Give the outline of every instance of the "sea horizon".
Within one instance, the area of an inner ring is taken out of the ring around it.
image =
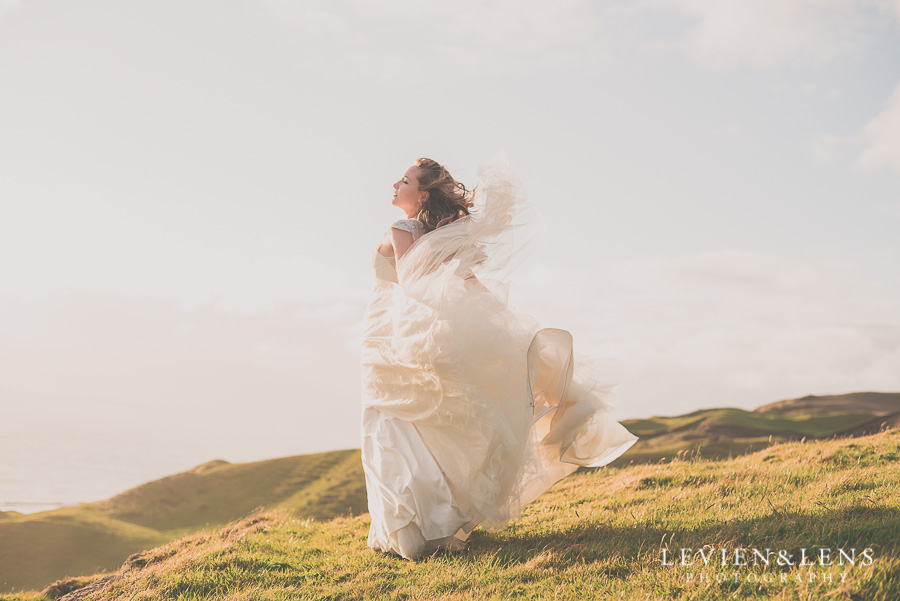
[[[27,428],[0,428],[0,511],[14,511],[27,514],[105,500],[142,484],[187,471],[210,461],[223,460],[233,463],[243,463],[296,455],[311,454],[349,448],[335,440],[335,448],[311,449],[299,445],[294,449],[259,443],[255,449],[245,436],[234,441],[191,439],[185,433],[168,432],[172,445],[159,440],[155,445],[152,437],[158,433],[155,429],[141,430],[140,425],[115,428],[84,423],[77,426],[86,434],[68,439],[53,434],[52,428],[36,432]]]

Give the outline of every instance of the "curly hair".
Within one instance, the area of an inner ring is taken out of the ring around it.
[[[474,190],[469,190],[461,183],[456,181],[444,166],[429,158],[420,158],[415,162],[419,170],[418,177],[418,186],[419,190],[428,192],[428,198],[421,206],[416,218],[424,223],[427,231],[431,231],[465,216],[470,215],[474,205]]]

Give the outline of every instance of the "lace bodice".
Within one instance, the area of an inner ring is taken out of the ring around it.
[[[412,236],[414,241],[418,239],[425,231],[426,226],[423,222],[416,219],[402,219],[393,223],[391,227],[403,230],[409,232]]]

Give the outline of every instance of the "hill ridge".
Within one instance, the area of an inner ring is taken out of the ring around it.
[[[322,519],[345,515],[360,515],[368,509],[359,448],[233,464],[220,459],[207,462],[180,473],[154,480],[102,501],[33,514],[0,513],[0,590],[40,587],[65,575],[116,569],[129,555],[201,529],[227,523],[262,507]],[[775,443],[794,440],[867,435],[900,423],[900,413],[854,411],[860,395],[880,402],[895,397],[900,408],[900,393],[862,393],[804,398],[808,406],[777,411],[750,411],[733,408],[703,409],[679,416],[622,421],[641,438],[631,450],[609,467],[613,469],[632,464],[656,464],[686,457],[713,459],[751,453]],[[610,468],[579,468],[575,475],[603,471]],[[815,408],[815,399],[826,399],[825,410]],[[833,411],[837,397],[845,402],[840,411]]]
[[[751,410],[727,407],[702,409],[678,416],[658,416],[636,420],[622,420],[623,425],[640,437],[631,450],[613,464],[619,466],[631,463],[654,462],[673,457],[680,453],[702,453],[708,457],[725,457],[757,450],[772,442],[783,442],[808,438],[826,438],[834,436],[857,436],[871,433],[900,424],[900,393],[861,392],[838,395],[807,396],[774,402]]]
[[[780,443],[729,460],[695,458],[609,469],[606,473],[576,473],[551,488],[502,531],[491,533],[476,528],[466,551],[443,553],[414,563],[371,551],[365,544],[370,515],[345,516],[323,521],[299,518],[281,510],[261,512],[129,557],[115,574],[99,574],[79,585],[94,584],[63,596],[63,601],[133,598],[176,599],[283,600],[302,598],[370,599],[374,598],[485,599],[518,597],[572,599],[597,598],[658,599],[678,597],[716,599],[822,598],[888,600],[900,598],[900,552],[894,543],[900,536],[900,510],[893,501],[900,496],[900,470],[886,469],[900,460],[900,431],[891,429],[864,437]],[[822,550],[872,553],[873,562],[839,566],[836,561],[801,565],[727,565],[727,578],[717,582],[715,565],[666,563],[663,548],[674,558],[683,547],[695,550],[705,545],[730,550],[741,547],[807,550],[812,558]]]

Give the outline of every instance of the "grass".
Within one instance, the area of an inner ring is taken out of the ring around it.
[[[824,413],[764,413],[733,408],[720,408],[703,410],[680,416],[668,417],[656,417],[649,419],[626,420],[621,423],[638,436],[657,436],[690,428],[695,430],[702,425],[709,429],[725,428],[730,435],[743,430],[751,434],[764,435],[783,433],[804,436],[827,436],[866,423],[875,417],[873,413],[848,411]]]
[[[206,529],[133,557],[104,587],[86,594],[85,599],[159,600],[418,599],[785,599],[892,600],[900,598],[900,509],[896,500],[900,497],[900,431],[890,430],[864,437],[774,444],[760,451],[728,460],[711,460],[696,456],[664,463],[576,472],[523,510],[523,516],[498,533],[475,529],[466,551],[440,554],[415,563],[372,551],[365,545],[370,515],[346,515],[326,520],[302,518],[287,509],[260,512],[217,529]],[[823,549],[871,549],[872,565],[817,566],[703,566],[696,551],[708,545],[731,553],[735,548],[783,549],[796,555],[806,548],[811,557]],[[663,565],[661,549],[677,557],[682,548],[689,548],[694,565]],[[36,593],[0,596],[1,601],[37,601],[50,597]]]
[[[359,450],[353,449],[238,464],[212,462],[191,470],[142,485],[102,502],[92,504],[92,508],[112,518],[162,531],[194,529],[207,523],[223,523],[246,514],[260,506],[275,506],[284,502],[291,503],[291,497],[311,486],[316,486],[337,467],[359,459]],[[342,476],[345,470],[338,470]]]
[[[67,576],[117,569],[129,555],[157,546],[208,526],[218,526],[262,508],[283,508],[324,519],[345,513],[357,514],[366,510],[365,483],[358,448],[239,464],[213,461],[186,472],[147,483],[104,501],[32,514],[7,513],[0,516],[0,591],[42,588],[48,583]]]
[[[699,453],[709,458],[724,458],[763,449],[773,442],[783,442],[807,438],[827,438],[879,420],[879,415],[872,411],[823,411],[814,409],[779,412],[748,411],[734,408],[702,409],[685,415],[622,421],[623,425],[641,438],[629,452],[615,462],[615,467],[635,463],[650,463],[687,453]]]

